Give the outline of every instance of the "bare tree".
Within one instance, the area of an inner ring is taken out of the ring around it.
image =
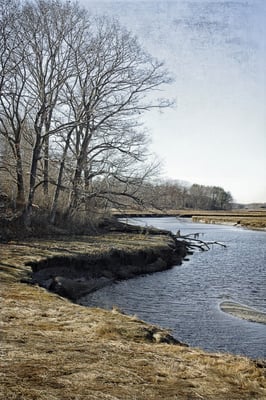
[[[189,206],[195,209],[217,210],[230,209],[232,204],[233,199],[230,192],[226,192],[223,188],[216,186],[206,186],[197,184],[193,184],[189,190]]]
[[[25,46],[20,40],[18,22],[21,16],[21,10],[19,2],[2,0],[1,4],[0,25],[1,29],[0,40],[0,89],[1,93],[0,100],[0,133],[9,145],[12,152],[15,163],[15,174],[9,167],[8,172],[13,175],[17,186],[17,196],[16,201],[17,207],[24,207],[25,203],[25,188],[23,172],[22,150],[21,145],[24,126],[29,109],[24,94],[26,81],[28,76],[23,61]]]
[[[72,3],[49,0],[38,0],[33,3],[27,2],[23,8],[23,17],[21,25],[21,29],[24,39],[27,44],[27,51],[24,57],[25,67],[29,73],[29,78],[26,83],[26,88],[32,107],[30,115],[35,135],[30,173],[29,194],[27,204],[27,216],[31,215],[36,187],[42,182],[45,196],[48,196],[50,138],[58,133],[64,125],[68,125],[72,121],[59,120],[62,118],[60,93],[66,82],[73,73],[72,68],[73,56],[72,46],[82,37],[84,18],[80,8]],[[43,171],[43,179],[37,182],[38,170],[42,166]],[[44,164],[39,164],[42,159]]]
[[[171,102],[158,99],[153,100],[148,94],[157,89],[163,84],[170,83],[171,79],[162,64],[152,58],[143,51],[135,38],[115,21],[110,21],[104,18],[94,20],[93,30],[89,34],[85,47],[78,49],[76,59],[76,78],[73,85],[69,84],[66,93],[72,113],[77,119],[77,126],[72,136],[72,149],[73,155],[76,160],[72,181],[72,188],[69,201],[69,212],[77,208],[81,193],[93,178],[101,176],[125,179],[115,166],[114,159],[123,157],[125,167],[129,157],[132,163],[141,162],[145,159],[146,137],[140,126],[139,120],[142,114],[154,107],[168,107]],[[132,167],[131,177],[134,176]]]
[[[68,193],[68,213],[74,212],[82,203],[86,207],[92,199],[97,198],[106,203],[115,202],[127,197],[138,202],[137,192],[143,183],[156,169],[154,164],[148,162],[148,138],[141,122],[142,114],[155,107],[160,108],[168,107],[172,102],[155,97],[155,93],[165,84],[169,84],[172,80],[162,64],[144,52],[135,38],[115,21],[104,18],[93,18],[75,3],[62,0],[42,0],[24,1],[20,4],[16,1],[0,0],[5,12],[1,13],[0,88],[1,92],[0,109],[0,133],[9,144],[14,155],[17,186],[17,202],[25,206],[25,222],[30,223],[37,188],[42,188],[46,205],[50,196],[49,188],[54,186],[50,220],[54,221],[61,193]],[[31,152],[30,164],[26,164],[23,155],[25,141],[29,144]]]

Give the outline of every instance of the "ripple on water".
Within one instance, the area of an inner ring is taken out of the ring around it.
[[[155,226],[175,232],[180,229],[182,234],[187,234],[193,232],[203,232],[203,240],[213,240],[226,243],[227,249],[215,245],[209,252],[197,252],[186,262],[170,270],[125,281],[104,288],[83,298],[82,303],[88,305],[109,308],[115,305],[127,313],[137,315],[142,319],[171,329],[173,334],[180,340],[194,346],[198,346],[210,351],[223,351],[241,354],[256,358],[266,358],[266,325],[242,320],[220,311],[220,303],[225,300],[243,304],[255,308],[259,311],[266,312],[266,291],[265,287],[266,277],[266,233],[240,229],[235,227],[181,222],[174,218],[139,219],[139,223]]]

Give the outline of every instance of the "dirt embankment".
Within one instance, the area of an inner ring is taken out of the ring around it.
[[[129,279],[136,276],[161,271],[170,268],[174,265],[180,265],[187,252],[186,246],[183,242],[177,241],[169,237],[161,245],[144,248],[118,249],[113,248],[100,254],[81,254],[73,256],[65,255],[59,255],[47,258],[40,261],[32,261],[27,264],[31,267],[33,272],[32,276],[31,283],[37,283],[41,286],[60,295],[75,301],[79,298],[93,291],[119,280]]]

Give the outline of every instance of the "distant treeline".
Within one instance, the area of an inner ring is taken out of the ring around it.
[[[230,192],[226,191],[221,187],[217,186],[207,186],[196,184],[188,185],[178,181],[165,181],[160,183],[146,185],[141,189],[143,190],[142,197],[145,203],[150,205],[155,208],[167,210],[171,209],[174,210],[186,208],[208,210],[228,210],[232,208],[233,204],[233,198]]]

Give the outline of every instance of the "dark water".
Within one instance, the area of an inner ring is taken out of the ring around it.
[[[118,283],[98,291],[83,298],[82,304],[107,308],[114,306],[118,307],[128,314],[133,314],[146,321],[171,329],[173,335],[180,340],[192,346],[202,347],[206,350],[228,352],[244,355],[255,358],[266,358],[266,325],[242,320],[224,313],[220,311],[219,304],[225,300],[231,300],[256,308],[266,313],[266,232],[252,231],[230,226],[222,225],[199,224],[173,218],[140,218],[133,220],[136,224],[151,225],[176,232],[180,228],[182,236],[189,233],[199,232],[203,234],[200,238],[207,241],[220,241],[227,245],[226,249],[220,246],[213,246],[209,252],[196,252],[181,266],[177,266],[170,270],[140,277]]]

